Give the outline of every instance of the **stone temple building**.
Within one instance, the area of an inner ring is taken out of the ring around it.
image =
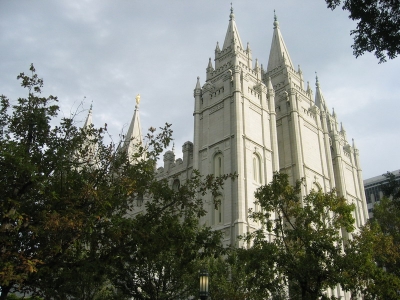
[[[202,174],[213,174],[218,175],[237,172],[238,178],[234,181],[227,181],[220,195],[221,205],[215,209],[211,196],[203,198],[208,214],[200,221],[224,232],[224,244],[236,244],[237,236],[256,229],[258,225],[248,218],[249,209],[257,210],[254,201],[254,193],[259,186],[270,182],[275,171],[283,172],[289,175],[292,183],[301,178],[305,178],[302,194],[306,195],[313,189],[321,189],[326,192],[334,188],[350,202],[355,204],[354,216],[358,227],[365,223],[368,217],[358,150],[353,142],[349,143],[343,126],[334,111],[330,112],[317,77],[314,93],[309,84],[305,85],[301,68],[295,68],[286,46],[276,16],[273,25],[273,32],[269,58],[259,59],[266,62],[264,68],[257,59],[253,59],[251,49],[242,43],[232,9],[227,30],[223,43],[217,43],[214,53],[214,59],[209,59],[204,83],[198,77],[194,89],[194,131],[193,142],[189,141],[182,146],[183,158],[176,159],[174,151],[167,151],[163,157],[164,165],[157,170],[158,178],[167,178],[173,188],[179,188],[196,168]],[[127,148],[132,138],[142,140],[139,116],[139,102],[136,98],[136,108],[126,139]],[[138,207],[144,202],[138,200]]]

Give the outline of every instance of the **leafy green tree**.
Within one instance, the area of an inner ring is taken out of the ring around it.
[[[116,262],[110,272],[113,285],[134,299],[184,299],[199,293],[198,273],[201,267],[201,262],[207,257],[223,254],[223,249],[220,242],[221,238],[221,233],[217,231],[211,231],[210,227],[199,226],[199,217],[205,214],[200,196],[209,189],[209,183],[214,181],[211,176],[201,183],[200,176],[196,175],[186,182],[176,191],[168,187],[167,182],[154,180],[146,194],[152,193],[151,201],[146,202],[146,212],[128,220],[128,229],[119,246],[122,250],[112,259]],[[213,188],[216,195],[218,188],[224,176],[216,180]]]
[[[255,300],[272,299],[276,300],[287,299],[286,287],[282,284],[282,280],[276,272],[275,263],[268,258],[272,254],[267,250],[273,250],[260,247],[253,247],[248,249],[232,247],[227,252],[225,256],[221,257],[208,259],[207,264],[210,276],[210,297],[213,299],[221,299],[240,300],[244,299]]]
[[[286,174],[275,173],[270,184],[260,187],[255,194],[257,203],[262,209],[257,212],[251,212],[250,217],[261,225],[261,229],[247,235],[245,240],[252,245],[249,252],[255,255],[249,257],[251,263],[258,267],[258,269],[268,270],[272,269],[282,285],[287,286],[291,299],[326,299],[325,292],[327,288],[333,288],[340,284],[342,279],[343,244],[344,240],[341,232],[352,232],[354,220],[352,216],[353,205],[349,205],[343,197],[337,196],[334,191],[325,194],[320,191],[312,191],[304,198],[300,197],[302,181],[297,181],[294,187],[290,185]],[[263,274],[259,273],[259,282],[264,283],[267,288],[272,276],[268,273],[268,280],[263,280]]]
[[[388,271],[383,267],[395,264],[400,258],[399,248],[393,242],[392,236],[383,233],[379,225],[375,222],[367,223],[350,241],[348,241],[345,258],[342,267],[344,269],[342,285],[345,290],[349,291],[354,295],[362,295],[364,300],[383,299],[387,300],[394,299],[400,299],[398,292],[400,289],[400,278],[393,273]]]
[[[2,191],[0,206],[0,275],[1,299],[6,299],[7,295],[16,291],[50,299],[124,299],[132,297],[139,299],[176,299],[177,295],[193,295],[196,262],[221,250],[219,235],[205,227],[199,227],[197,218],[205,213],[199,196],[206,193],[216,194],[224,180],[230,176],[200,178],[198,174],[181,186],[180,191],[173,191],[166,182],[156,180],[155,163],[171,139],[172,132],[168,123],[157,135],[152,128],[147,137],[147,148],[137,144],[137,152],[131,157],[124,151],[112,144],[105,144],[103,140],[107,128],[76,128],[74,117],[58,119],[57,97],[41,97],[43,82],[37,75],[35,69],[31,64],[31,76],[20,73],[21,86],[28,89],[28,98],[20,98],[13,107],[5,96],[1,96],[0,125],[2,132],[0,136],[0,187]],[[143,196],[153,201],[146,201],[146,209],[140,214],[133,213],[137,207],[137,200]]]
[[[380,63],[386,62],[386,58],[393,59],[400,53],[400,1],[384,0],[325,0],[329,7],[333,10],[342,4],[342,9],[350,12],[349,18],[353,20],[357,21],[357,28],[349,33],[354,36],[354,43],[352,47],[357,58],[367,52],[374,52],[374,55],[378,58]]]
[[[379,203],[375,204],[373,211],[374,214],[373,221],[377,223],[385,236],[390,236],[393,241],[393,243],[397,250],[398,257],[400,258],[400,182],[399,177],[397,177],[392,173],[385,174],[387,180],[381,187],[384,196]],[[377,262],[379,266],[384,267],[386,271],[400,278],[400,259],[387,261],[385,260],[378,260]]]

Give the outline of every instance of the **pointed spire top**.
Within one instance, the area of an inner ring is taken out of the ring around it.
[[[256,57],[255,68],[256,69],[260,68],[259,67],[259,63],[257,58]]]
[[[172,150],[173,153],[175,153],[175,143],[173,143]]]
[[[201,89],[200,82],[200,78],[198,75],[197,80],[197,81],[195,89],[198,90],[196,89]]]
[[[207,69],[211,69],[212,71],[213,68],[211,58],[210,56]]]
[[[317,72],[315,72],[316,76],[316,87],[319,88],[320,87],[318,77]]]
[[[91,104],[88,114],[88,115],[84,124],[83,128],[87,128],[93,124],[92,121],[92,104]]]
[[[356,148],[355,142],[353,137],[352,140],[352,146],[355,150]]]
[[[340,126],[341,129],[340,130],[341,132],[345,132],[344,126],[343,126],[342,122],[340,122],[341,128]]]
[[[238,46],[242,49],[244,49],[237,28],[233,12],[233,8],[231,5],[231,10],[229,24],[224,42],[222,49],[224,50],[225,49],[234,44]]]
[[[267,89],[269,90],[273,90],[273,87],[272,82],[270,77],[268,77],[267,84]]]
[[[323,96],[322,92],[320,88],[319,80],[318,79],[317,72],[315,72],[316,76],[316,88],[315,101],[315,105],[322,110],[327,111],[329,111]]]
[[[336,118],[336,114],[334,108],[333,108],[332,112],[332,116],[335,118]]]
[[[279,21],[278,23],[277,18],[275,10],[274,11],[274,21],[273,26],[274,24],[274,29],[279,28]]]
[[[290,56],[282,36],[276,16],[275,11],[274,12],[274,31],[271,45],[267,71],[268,72],[278,67],[286,65],[294,69]]]
[[[220,52],[219,42],[217,41],[216,47],[215,51],[218,52]]]
[[[140,119],[138,105],[139,107],[140,99],[140,94],[136,94],[138,95],[134,98],[136,99],[136,104],[133,116],[124,141],[124,146],[127,150],[128,151],[128,155],[130,156],[136,151],[136,147],[138,144],[142,144],[143,141],[142,136]]]

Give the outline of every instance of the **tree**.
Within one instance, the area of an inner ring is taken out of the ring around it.
[[[389,172],[385,175],[387,179],[385,183],[381,185],[381,189],[384,195],[384,196],[379,203],[375,204],[373,211],[374,214],[373,221],[377,223],[383,234],[390,236],[394,244],[397,248],[397,254],[400,259],[400,179],[393,174]],[[399,259],[397,260],[385,261],[385,260],[378,262],[380,266],[385,268],[387,272],[391,273],[400,278],[400,264]]]
[[[207,259],[207,264],[210,275],[210,297],[213,299],[221,299],[240,300],[244,299],[253,300],[262,300],[267,299],[280,300],[287,299],[286,287],[282,283],[282,279],[276,271],[275,262],[268,257],[274,253],[269,252],[272,248],[268,249],[260,247],[242,248],[230,247],[224,257],[213,258]]]
[[[194,271],[198,261],[221,250],[219,235],[205,227],[199,227],[198,217],[205,214],[200,196],[206,193],[216,194],[228,175],[217,178],[210,176],[203,178],[196,174],[177,191],[173,191],[166,182],[157,180],[155,170],[156,161],[170,141],[172,132],[168,123],[157,135],[152,128],[147,136],[147,146],[137,145],[137,152],[131,157],[114,144],[105,144],[103,139],[107,128],[76,128],[74,116],[57,121],[57,97],[41,97],[43,82],[36,73],[35,68],[31,65],[31,76],[20,73],[21,86],[28,89],[28,97],[19,99],[13,107],[5,96],[1,96],[0,125],[2,132],[0,136],[0,187],[2,191],[0,206],[0,275],[1,299],[6,299],[7,295],[15,291],[24,292],[50,299],[125,299],[133,296],[139,299],[171,299],[182,292],[184,286],[193,287],[193,279],[198,274]],[[138,199],[144,196],[150,198],[142,214],[133,214]],[[161,289],[153,289],[156,284],[163,285]],[[194,290],[187,288],[184,293],[189,294]]]
[[[251,212],[250,217],[261,225],[261,229],[247,235],[245,239],[251,246],[249,253],[254,253],[250,260],[253,264],[257,264],[262,269],[274,269],[275,275],[283,286],[288,286],[291,299],[326,299],[325,292],[327,288],[333,288],[342,282],[343,249],[344,238],[340,232],[352,232],[354,220],[352,216],[353,206],[348,204],[344,198],[336,195],[335,190],[325,194],[321,191],[312,191],[304,198],[300,197],[302,181],[297,181],[294,187],[289,185],[288,175],[275,173],[270,184],[260,187],[256,193],[256,203],[260,205],[261,210],[257,212]],[[263,280],[261,272],[258,276]]]
[[[349,33],[354,36],[354,43],[352,46],[355,56],[358,57],[362,55],[366,52],[374,52],[374,55],[378,58],[380,63],[386,62],[386,58],[393,59],[400,53],[400,1],[384,0],[325,0],[328,5],[328,8],[335,9],[343,3],[342,9],[350,12],[349,18],[357,21],[357,28]]]
[[[354,295],[362,295],[364,300],[383,299],[387,300],[400,298],[398,292],[400,289],[400,277],[389,270],[384,266],[393,266],[400,260],[399,246],[394,244],[392,236],[383,233],[378,223],[374,222],[368,222],[348,243],[345,250],[346,254],[344,258],[342,268],[344,268],[342,285],[345,290],[350,291]]]

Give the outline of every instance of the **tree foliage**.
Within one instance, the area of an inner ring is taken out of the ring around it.
[[[373,211],[374,216],[373,220],[380,228],[384,235],[391,237],[393,243],[397,250],[397,260],[386,261],[384,260],[379,261],[379,265],[385,268],[387,272],[391,273],[400,278],[400,182],[399,177],[392,173],[385,174],[386,179],[385,183],[381,185],[381,189],[384,195],[380,202],[375,204]]]
[[[353,20],[357,21],[357,28],[349,33],[354,36],[354,43],[352,47],[354,51],[354,55],[358,57],[362,55],[366,52],[373,52],[378,59],[380,63],[385,62],[386,58],[393,59],[400,53],[400,2],[391,0],[325,0],[329,8],[334,9],[343,4],[342,9],[350,12],[349,18]]]
[[[400,289],[400,278],[385,267],[394,265],[400,258],[398,246],[394,244],[392,236],[383,233],[379,225],[375,221],[367,224],[348,242],[346,249],[346,255],[343,261],[343,274],[342,287],[354,295],[363,295],[363,299],[383,299],[387,300],[400,298],[398,292]]]
[[[253,255],[251,261],[261,269],[272,270],[280,281],[282,291],[288,285],[290,297],[294,299],[326,299],[325,292],[327,288],[333,288],[340,284],[342,279],[343,244],[344,240],[343,233],[352,232],[354,220],[352,216],[353,206],[346,203],[345,199],[336,195],[334,191],[325,194],[320,191],[313,191],[304,198],[300,197],[302,181],[297,181],[294,187],[290,185],[286,174],[275,173],[271,183],[258,189],[256,193],[256,201],[260,206],[262,210],[250,214],[251,218],[260,224],[262,228],[246,236],[246,240],[252,244],[248,255]],[[255,280],[260,281],[265,280],[261,272]],[[269,278],[273,277],[267,273]]]
[[[124,299],[133,297],[137,299],[174,299],[197,293],[193,283],[197,273],[196,266],[204,257],[218,253],[221,249],[219,234],[199,225],[198,218],[205,214],[200,196],[209,193],[216,194],[228,176],[202,178],[199,174],[195,174],[176,191],[172,190],[167,182],[156,178],[155,163],[171,139],[172,132],[168,123],[157,135],[152,128],[147,136],[147,147],[137,144],[137,152],[131,157],[127,157],[127,152],[113,143],[105,144],[104,139],[107,127],[76,128],[74,116],[58,119],[57,97],[41,97],[43,82],[36,73],[35,68],[31,65],[31,75],[20,74],[21,85],[28,90],[28,98],[21,98],[12,106],[6,96],[1,96],[0,125],[2,132],[0,136],[0,187],[2,191],[0,206],[0,275],[1,299],[6,299],[7,294],[17,291],[52,299]],[[142,213],[136,214],[138,201],[144,198],[151,201],[145,201]]]

